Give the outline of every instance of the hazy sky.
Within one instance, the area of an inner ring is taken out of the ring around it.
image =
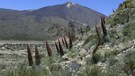
[[[126,0],[0,0],[0,8],[6,8],[10,9],[23,10],[32,9],[36,9],[46,6],[61,4],[62,4],[68,1],[73,1],[71,2],[77,3],[82,5],[93,9],[106,15],[108,15],[112,13],[112,9],[116,9],[120,3],[121,3]]]

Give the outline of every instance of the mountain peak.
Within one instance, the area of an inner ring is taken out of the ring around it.
[[[62,35],[69,33],[67,32],[72,30],[72,29],[69,24],[70,22],[77,26],[74,28],[80,28],[80,26],[89,25],[90,27],[94,27],[94,25],[98,24],[94,22],[101,20],[100,19],[100,16],[103,16],[104,18],[104,15],[100,13],[85,7],[79,4],[71,2],[67,2],[67,3],[51,6],[44,7],[37,9],[30,11],[32,10],[17,11],[19,12],[12,12],[12,10],[6,11],[0,11],[0,39],[15,39],[19,40],[23,39],[30,40],[28,39],[36,40],[53,39],[59,36],[64,36]]]
[[[65,3],[68,8],[69,8],[75,5],[75,3],[69,1]]]

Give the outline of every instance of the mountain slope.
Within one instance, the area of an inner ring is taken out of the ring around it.
[[[135,12],[134,14],[135,10],[135,0],[126,0],[122,3],[121,3],[116,11],[114,11],[114,13],[108,17],[107,22],[113,26],[115,26],[117,24],[124,24],[131,21],[135,20]]]
[[[69,3],[61,4],[63,5],[50,6],[46,7],[36,10],[28,12],[25,14],[32,15],[36,16],[36,18],[41,18],[45,16],[53,16],[62,18],[66,20],[70,21],[74,20],[72,21],[78,21],[82,23],[90,24],[92,25],[96,23],[94,21],[99,19],[99,16],[104,16],[104,15],[89,8],[82,6],[81,6],[78,4],[67,2]]]
[[[86,7],[82,6],[78,4],[70,3],[72,2],[67,2],[67,3],[59,5],[45,7],[35,10],[29,10],[21,11],[6,9],[0,9],[0,38],[3,39],[10,39],[25,40],[29,40],[34,39],[39,40],[54,39],[54,37],[61,36],[67,33],[71,28],[69,28],[69,23],[71,22],[78,23],[80,24],[76,27],[80,27],[79,25],[87,25],[91,26],[95,25],[98,20],[99,20],[100,16],[106,16],[102,14]]]

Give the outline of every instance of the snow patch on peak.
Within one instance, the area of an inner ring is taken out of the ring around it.
[[[67,2],[66,5],[68,8],[73,7],[71,6],[75,5],[75,3],[69,2]]]

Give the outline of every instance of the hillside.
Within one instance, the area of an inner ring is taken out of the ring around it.
[[[119,5],[121,6],[111,15],[110,15],[108,19],[106,19],[103,17],[100,18],[100,22],[99,24],[95,26],[94,30],[88,30],[87,32],[83,32],[74,35],[70,33],[66,36],[59,38],[54,41],[38,42],[15,42],[11,42],[11,44],[1,44],[0,49],[0,70],[1,70],[0,74],[3,76],[135,76],[135,19],[132,19],[134,13],[132,14],[127,14],[130,15],[128,18],[124,16],[125,18],[121,20],[123,22],[116,21],[121,19],[122,16],[117,14],[125,14],[126,12],[130,12],[134,11],[135,7],[134,6],[135,4],[130,4],[135,2],[133,1],[135,0],[127,0],[123,3]],[[123,20],[126,18],[130,20],[127,21]],[[133,6],[132,7],[132,8],[128,6],[128,8],[127,5]],[[126,7],[125,9],[125,5],[126,3]],[[117,19],[118,20],[115,19],[117,16]]]
[[[76,28],[80,28],[80,26],[84,27],[85,26],[91,26],[91,27],[95,25],[99,20],[100,16],[104,16],[102,17],[106,16],[102,14],[84,6],[70,2],[66,2],[68,3],[57,5],[44,7],[39,9],[33,10],[26,10],[22,11],[6,9],[0,9],[0,39],[4,39],[19,40],[44,40],[57,38],[64,35],[65,34],[69,33],[67,32],[73,27],[70,27],[69,23],[71,22],[75,25]]]

